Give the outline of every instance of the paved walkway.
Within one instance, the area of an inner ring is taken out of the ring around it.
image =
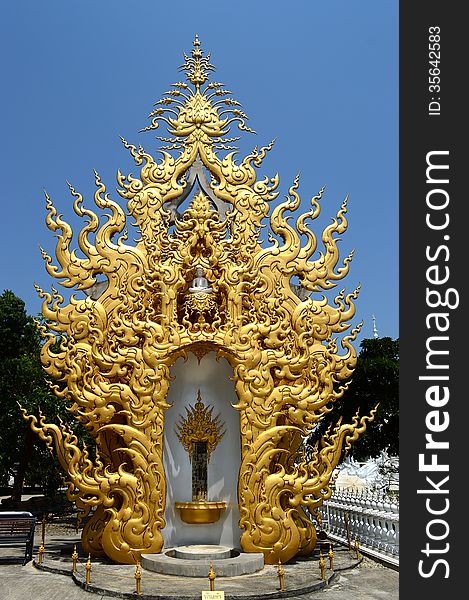
[[[143,570],[141,582],[141,596],[135,595],[134,566],[116,565],[106,561],[93,560],[89,592],[83,588],[85,573],[84,567],[85,557],[81,556],[75,579],[71,576],[71,554],[76,538],[57,536],[46,540],[46,553],[41,569],[37,565],[37,543],[34,552],[34,561],[22,567],[21,560],[23,554],[17,549],[0,549],[0,600],[104,600],[115,598],[167,599],[172,600],[187,599],[200,600],[202,590],[209,590],[208,579],[167,576]],[[399,575],[397,571],[378,564],[366,557],[357,563],[355,553],[339,545],[334,551],[334,574],[328,569],[329,561],[325,555],[327,585],[321,580],[317,557],[293,561],[285,565],[285,592],[280,594],[276,566],[267,566],[259,573],[238,577],[216,578],[215,589],[224,590],[226,600],[233,598],[244,598],[248,600],[263,599],[267,600],[280,597],[301,600],[313,599],[318,600],[397,600],[399,596],[398,585]]]

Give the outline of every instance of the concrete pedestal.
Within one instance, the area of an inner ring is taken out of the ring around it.
[[[163,574],[187,577],[200,577],[207,578],[211,564],[216,577],[230,577],[254,573],[264,568],[264,557],[262,553],[244,553],[224,546],[208,545],[193,545],[173,548],[164,551],[160,554],[142,554],[141,559],[141,566],[147,570]]]

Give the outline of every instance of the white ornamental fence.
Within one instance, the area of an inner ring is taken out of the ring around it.
[[[392,565],[399,566],[399,507],[397,501],[380,492],[352,492],[344,490],[335,490],[331,498],[325,502],[321,509],[322,525],[329,538],[345,544],[351,544],[353,549],[356,540],[363,553],[380,559]]]

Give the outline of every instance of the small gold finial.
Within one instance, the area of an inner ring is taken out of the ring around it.
[[[76,566],[78,558],[78,553],[76,547],[76,545],[74,545],[74,549],[71,557],[72,559],[73,564],[72,565],[72,573],[75,574],[76,574],[77,570]]]
[[[280,559],[279,559],[278,563],[277,572],[279,579],[279,591],[283,591],[284,589],[284,579],[285,571]]]
[[[333,563],[334,555],[332,547],[332,544],[330,544],[328,553],[330,569],[333,570]]]
[[[325,574],[325,563],[323,557],[322,550],[320,550],[319,566],[320,568],[322,581],[326,579]]]
[[[136,566],[134,576],[136,583],[136,589],[135,593],[137,594],[141,594],[141,578],[142,578],[140,562],[137,559]]]
[[[197,33],[193,43],[193,47],[190,57],[185,54],[184,55],[186,63],[179,68],[184,71],[185,71],[188,79],[196,88],[196,93],[200,92],[200,86],[204,84],[207,81],[209,72],[214,70],[214,66],[209,63],[210,55],[204,57],[201,47],[201,43]]]
[[[210,583],[210,591],[214,591],[214,581],[216,577],[215,573],[213,570],[213,566],[211,561],[210,563],[210,567],[209,571],[208,576]]]
[[[359,543],[357,539],[354,546],[356,554],[356,559],[359,560],[360,560]]]
[[[89,585],[91,576],[92,567],[90,554],[89,553],[88,557],[85,567],[86,572],[85,579],[86,585]]]
[[[38,549],[38,563],[40,566],[43,562],[43,559],[45,551],[45,548],[43,543],[41,543]]]
[[[201,44],[199,38],[198,34],[195,34],[195,38],[193,44],[194,48],[192,51],[192,56],[195,58],[200,58],[202,54],[200,49],[199,49]]]

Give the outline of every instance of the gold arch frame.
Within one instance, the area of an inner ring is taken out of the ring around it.
[[[144,130],[154,130],[165,123],[171,137],[161,137],[161,161],[123,140],[140,170],[139,176],[117,174],[120,194],[141,236],[134,246],[127,242],[126,215],[120,204],[110,199],[97,172],[94,200],[105,219],[84,206],[82,196],[70,185],[76,214],[86,221],[72,250],[72,230],[46,195],[48,228],[57,234],[56,263],[42,250],[47,272],[67,288],[87,292],[82,300],[73,294],[67,303],[55,289],[50,294],[38,288],[47,322],[42,358],[45,371],[54,379],[56,396],[68,403],[71,414],[88,429],[97,447],[94,461],[69,428],[29,416],[32,428],[55,450],[67,474],[69,499],[75,502],[83,518],[95,509],[83,528],[82,541],[85,551],[130,564],[141,554],[162,550],[166,485],[162,459],[164,422],[171,364],[189,350],[200,356],[214,349],[232,365],[240,420],[241,458],[238,487],[242,549],[248,552],[263,552],[267,563],[285,562],[298,553],[310,553],[316,544],[315,527],[303,508],[315,512],[330,495],[330,479],[344,446],[348,446],[362,433],[371,417],[355,417],[351,424],[339,424],[323,436],[310,461],[298,460],[297,449],[342,394],[357,362],[353,345],[359,326],[342,338],[340,351],[336,336],[346,331],[354,314],[358,288],[348,294],[342,289],[331,303],[322,292],[333,288],[348,273],[352,252],[340,263],[336,237],[346,231],[346,199],[331,224],[322,231],[323,252],[317,253],[317,239],[309,224],[319,215],[322,190],[312,198],[310,210],[298,216],[293,227],[286,213],[294,213],[300,206],[297,176],[284,201],[273,208],[269,217],[270,204],[277,196],[278,176],[258,180],[255,173],[273,144],[254,150],[236,165],[232,138],[226,138],[233,124],[247,132],[246,116],[220,83],[207,81],[213,67],[196,37],[190,57],[184,54],[186,81],[175,84],[150,114],[151,124]],[[198,267],[202,268],[211,290],[202,294],[189,291]],[[270,225],[269,244],[262,243],[260,233],[267,219]],[[180,215],[181,201],[193,193],[189,207]],[[298,278],[301,286],[291,287],[292,276]]]

